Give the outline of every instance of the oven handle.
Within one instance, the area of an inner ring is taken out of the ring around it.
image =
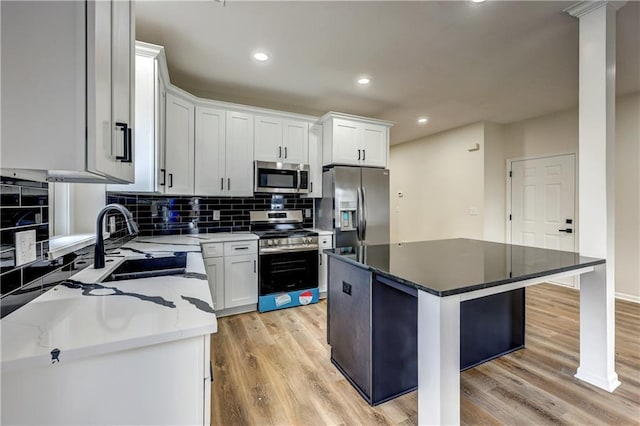
[[[259,248],[259,254],[262,255],[278,254],[292,252],[309,252],[318,251],[319,246],[316,244],[310,245],[297,247],[279,248],[281,247],[265,248]]]

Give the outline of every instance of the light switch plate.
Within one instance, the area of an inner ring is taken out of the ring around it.
[[[220,211],[218,210],[214,210],[213,213],[213,220],[220,220]]]
[[[305,208],[305,217],[307,218],[311,217],[311,209],[307,208],[306,210]]]
[[[18,266],[35,261],[36,259],[36,234],[35,230],[28,230],[30,231],[16,232],[15,235],[15,244],[16,266]]]

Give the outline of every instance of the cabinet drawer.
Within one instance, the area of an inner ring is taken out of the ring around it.
[[[202,252],[203,258],[222,257],[224,253],[223,250],[223,243],[202,243]]]
[[[319,248],[321,249],[332,248],[333,245],[332,240],[332,236],[320,236],[319,239]]]
[[[253,254],[257,253],[257,241],[239,241],[235,242],[224,242],[224,255],[227,256],[240,255]]]

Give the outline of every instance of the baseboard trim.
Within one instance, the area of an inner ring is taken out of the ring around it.
[[[619,292],[616,292],[615,295],[616,299],[618,299],[640,304],[640,296],[632,295],[627,294]]]

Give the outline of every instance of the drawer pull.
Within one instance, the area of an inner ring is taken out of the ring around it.
[[[234,250],[247,250],[250,248],[247,246],[243,246],[245,247],[234,247]]]

